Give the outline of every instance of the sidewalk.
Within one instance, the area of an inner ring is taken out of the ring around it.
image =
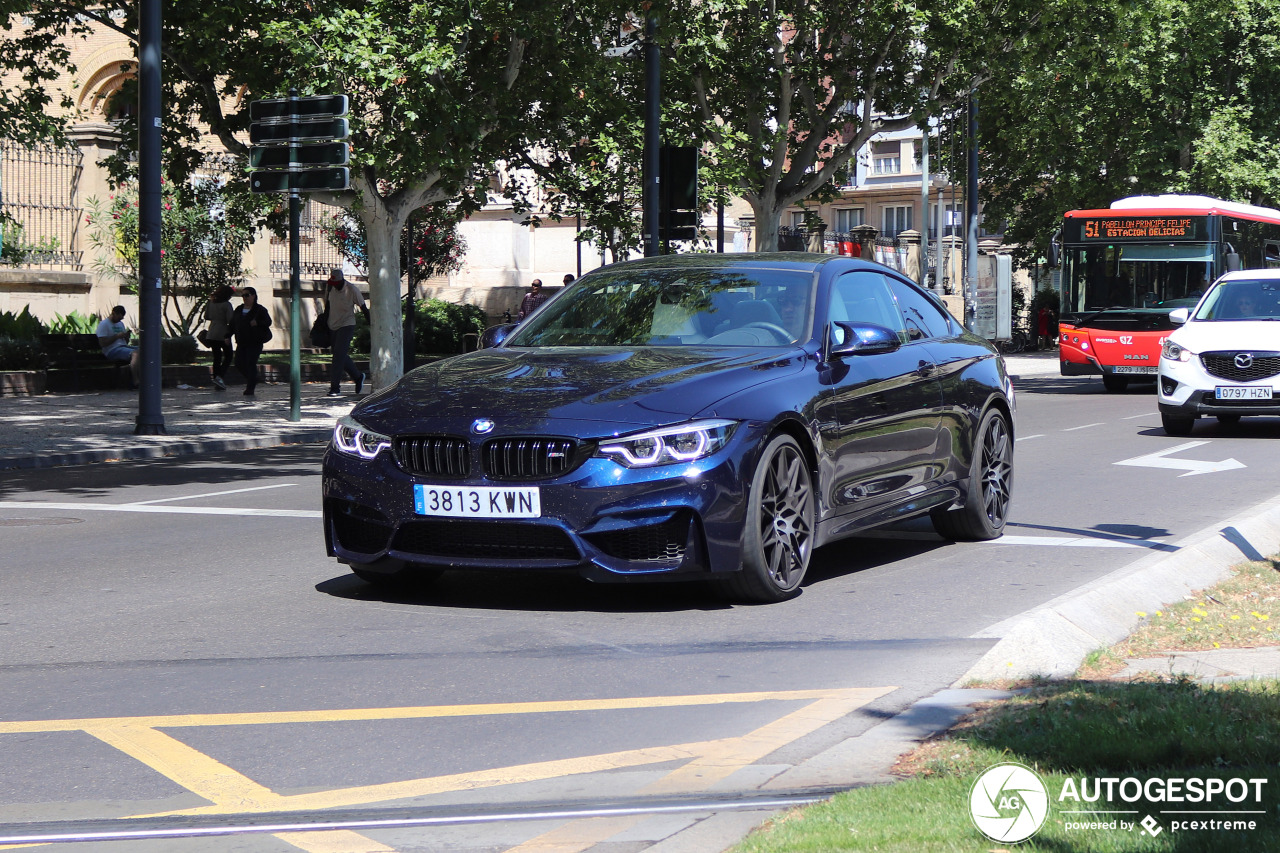
[[[161,409],[167,436],[138,436],[133,434],[138,413],[138,392],[112,391],[54,394],[29,397],[0,397],[0,470],[49,467],[267,447],[303,443],[323,443],[329,439],[335,419],[349,412],[357,399],[352,393],[340,398],[327,398],[328,383],[302,384],[301,421],[290,422],[290,391],[288,383],[273,384],[259,383],[254,401],[247,401],[237,386],[222,392],[207,387],[163,389]]]

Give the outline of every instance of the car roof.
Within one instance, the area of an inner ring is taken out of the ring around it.
[[[664,255],[615,263],[590,271],[594,273],[602,270],[615,271],[639,271],[649,269],[735,268],[784,269],[812,272],[832,263],[846,263],[850,269],[863,269],[886,270],[882,265],[843,256],[798,252],[762,252],[758,253],[697,253]]]
[[[1251,270],[1243,270],[1233,271],[1223,274],[1217,281],[1248,280],[1256,280],[1261,279],[1280,280],[1280,269],[1255,269]]]

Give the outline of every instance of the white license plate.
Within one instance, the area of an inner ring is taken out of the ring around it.
[[[1215,386],[1215,399],[1235,400],[1264,399],[1268,400],[1273,398],[1273,389],[1269,387],[1227,386]]]
[[[1155,366],[1143,366],[1121,365],[1113,368],[1113,372],[1117,374],[1156,374],[1159,369]]]
[[[469,518],[534,518],[541,516],[539,487],[508,488],[498,487],[468,487],[414,484],[415,511],[418,515]]]

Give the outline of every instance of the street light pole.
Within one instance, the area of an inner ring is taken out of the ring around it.
[[[646,19],[646,33],[644,47],[645,73],[645,118],[643,164],[643,209],[644,255],[648,257],[660,254],[659,226],[660,184],[660,55],[656,40],[657,18],[651,12]]]
[[[161,264],[162,242],[161,211],[161,61],[162,15],[161,0],[140,0],[139,11],[139,232],[138,236],[140,353],[141,370],[138,413],[134,433],[138,435],[165,435],[166,431],[161,405],[161,343],[162,325]]]
[[[966,326],[971,329],[976,315],[978,239],[979,222],[978,199],[978,101],[976,91],[971,93],[968,108],[968,159],[967,184],[965,197],[966,207]]]

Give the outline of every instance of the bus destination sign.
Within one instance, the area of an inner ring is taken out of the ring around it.
[[[1183,240],[1203,241],[1207,239],[1203,225],[1205,218],[1194,216],[1173,216],[1169,217],[1137,217],[1093,218],[1074,220],[1079,228],[1079,241],[1136,242]]]

